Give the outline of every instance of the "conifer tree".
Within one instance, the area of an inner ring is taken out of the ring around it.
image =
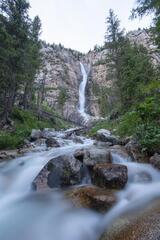
[[[155,35],[155,39],[158,46],[160,49],[160,1],[158,0],[137,0],[137,8],[134,8],[132,11],[132,16],[130,17],[134,18],[139,17],[137,16],[142,17],[145,15],[152,13],[154,14],[153,22],[154,22],[153,32]]]

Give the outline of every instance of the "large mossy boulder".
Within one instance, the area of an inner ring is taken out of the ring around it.
[[[94,166],[92,173],[92,183],[98,186],[103,188],[116,189],[120,189],[124,188],[127,182],[128,178],[128,171],[126,166],[119,164],[111,164],[107,163],[109,164],[98,164]]]

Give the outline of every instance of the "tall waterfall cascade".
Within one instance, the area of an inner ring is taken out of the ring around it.
[[[82,76],[83,77],[79,87],[79,104],[78,111],[82,117],[84,121],[84,124],[88,124],[86,123],[91,122],[97,120],[103,120],[108,118],[106,117],[107,118],[100,117],[89,115],[86,111],[86,89],[88,78],[88,74],[85,68],[84,63],[83,65],[80,61],[80,65]]]
[[[89,120],[89,116],[90,117],[86,112],[86,88],[88,77],[88,75],[84,66],[80,61],[81,74],[82,73],[83,78],[81,84],[80,82],[79,91],[79,107],[78,111],[80,114],[86,121]]]

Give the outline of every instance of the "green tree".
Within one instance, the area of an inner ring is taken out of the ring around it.
[[[107,59],[106,59],[108,64],[116,70],[116,69],[118,58],[119,51],[121,46],[121,41],[122,43],[124,31],[120,29],[120,22],[116,15],[114,13],[112,9],[109,10],[109,15],[106,19],[106,23],[107,27],[105,35],[105,47],[107,50]]]
[[[124,112],[131,109],[134,105],[139,103],[140,102],[144,99],[145,95],[143,92],[143,88],[153,80],[155,76],[155,71],[153,66],[152,65],[150,57],[148,54],[146,49],[141,45],[139,46],[135,44],[131,44],[129,40],[127,39],[126,38],[125,44],[122,46],[121,51],[119,56],[118,75],[118,79],[116,82],[120,99],[120,105]]]
[[[156,42],[159,47],[160,47],[160,1],[158,0],[137,0],[137,8],[133,9],[132,12],[132,18],[135,18],[139,16],[139,17],[143,17],[145,15],[152,13],[154,14],[154,19],[153,17],[154,25],[153,32],[155,35]]]
[[[3,60],[1,57],[1,62],[5,69],[2,73],[1,77],[3,84],[3,92],[2,97],[3,95],[2,116],[1,115],[3,124],[9,121],[9,115],[12,111],[15,101],[17,92],[23,80],[24,80],[23,75],[23,71],[25,68],[24,62],[25,56],[25,48],[28,37],[29,22],[28,15],[29,4],[24,0],[0,0],[1,19],[1,23],[2,29],[0,38],[3,40],[0,51],[2,52]]]
[[[40,66],[41,60],[40,50],[41,46],[39,38],[41,29],[41,22],[38,16],[36,16],[31,24],[30,31],[26,47],[25,66],[25,81],[24,88],[23,101],[22,106],[23,104],[24,109],[28,108],[32,99],[32,95],[34,95],[34,86],[33,88],[35,76]]]

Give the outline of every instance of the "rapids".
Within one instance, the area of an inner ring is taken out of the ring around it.
[[[113,222],[119,217],[125,214],[131,214],[137,212],[146,206],[155,199],[160,198],[160,173],[149,165],[132,162],[128,159],[124,159],[117,155],[113,155],[113,162],[115,163],[120,162],[128,167],[129,180],[126,188],[118,193],[118,202],[110,211],[105,214],[99,214],[90,210],[77,208],[73,207],[71,203],[66,200],[60,190],[52,190],[49,192],[34,192],[32,189],[32,182],[37,175],[48,161],[61,155],[73,153],[76,150],[82,147],[88,147],[92,145],[93,141],[89,139],[84,140],[84,144],[78,144],[65,140],[64,142],[64,146],[59,148],[54,148],[48,151],[43,150],[26,154],[26,155],[4,163],[0,164],[0,239],[5,240],[98,240],[103,232],[112,225]],[[57,140],[58,138],[62,141],[63,131],[61,134],[57,133]]]

